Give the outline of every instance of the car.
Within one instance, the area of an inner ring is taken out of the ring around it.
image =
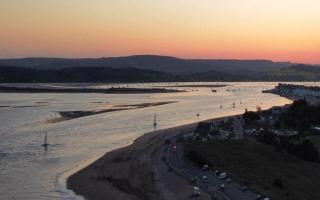
[[[217,176],[221,173],[217,170],[215,170],[214,173],[215,176]]]
[[[231,183],[231,178],[228,178],[227,181],[229,183]]]
[[[260,200],[262,197],[259,193],[256,197],[256,200]]]
[[[194,185],[193,189],[193,192],[192,192],[194,196],[200,196],[201,193],[199,187],[195,187]]]
[[[202,179],[204,182],[208,182],[208,177],[207,176],[203,176]]]
[[[222,184],[216,188],[219,190],[225,190],[225,186],[226,185]]]
[[[271,200],[271,198],[267,197],[262,200]]]
[[[243,191],[245,191],[249,188],[247,186],[243,186],[241,189]]]
[[[203,165],[202,170],[204,171],[208,169],[209,168],[208,164],[204,164],[206,165]]]

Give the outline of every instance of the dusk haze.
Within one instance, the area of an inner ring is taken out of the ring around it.
[[[319,10],[320,2],[316,0],[239,0],[235,1],[215,0],[165,0],[157,1],[141,0],[137,1],[123,0],[94,0],[90,1],[82,0],[58,0],[54,1],[42,0],[31,0],[27,1],[13,0],[2,0],[0,10],[0,24],[1,28],[0,45],[0,58],[33,57],[104,57],[145,54],[167,55],[185,58],[248,59],[269,59],[277,61],[289,61],[303,63],[320,63],[320,15]]]
[[[320,200],[320,0],[0,0],[0,200]]]

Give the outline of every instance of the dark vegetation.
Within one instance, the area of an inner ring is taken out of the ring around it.
[[[278,81],[285,80],[289,81],[291,80],[298,81],[302,81],[306,80],[311,81],[316,81],[320,80],[320,68],[308,65],[294,65],[292,66],[283,68],[275,70],[270,71],[265,74],[264,77],[265,80],[271,80]]]
[[[320,106],[312,106],[308,104],[306,100],[298,100],[300,101],[295,101],[288,110],[287,112],[282,114],[276,124],[277,127],[294,128],[300,131],[300,132],[307,131],[313,123],[314,124],[320,124]]]
[[[285,152],[295,156],[303,160],[313,162],[320,162],[319,150],[313,142],[313,141],[318,142],[313,137],[311,141],[309,136],[320,136],[318,132],[311,129],[311,127],[315,126],[320,124],[320,106],[313,106],[307,103],[306,99],[302,99],[294,102],[286,111],[281,113],[276,119],[274,125],[268,126],[263,126],[263,131],[259,133],[258,140],[263,143],[274,146],[274,149],[278,152]],[[244,119],[247,125],[251,125],[260,119],[259,112],[250,112],[246,111],[243,116]],[[278,133],[283,132],[289,131],[294,131],[299,134],[287,135],[279,135],[275,134],[271,129],[275,129]],[[261,113],[273,116],[271,111],[262,111]]]
[[[243,119],[244,119],[246,123],[250,123],[252,122],[260,119],[260,116],[255,112],[251,111],[247,111],[247,109],[246,109],[244,114],[243,115]]]
[[[265,129],[260,134],[258,138],[259,141],[269,145],[273,145],[276,151],[281,152],[286,152],[299,158],[306,161],[315,162],[320,162],[319,152],[315,145],[309,140],[304,138],[311,133],[310,127],[313,125],[317,125],[320,124],[320,106],[312,106],[308,104],[306,100],[302,99],[294,102],[287,110],[287,111],[279,115],[279,117],[275,123],[275,128],[279,130],[298,130],[299,135],[290,137],[288,136],[278,136],[272,133],[269,129],[269,127],[264,127]],[[244,118],[247,123],[250,123],[255,120],[259,119],[259,115],[254,112],[245,112]]]
[[[34,69],[9,66],[0,66],[0,82],[24,82],[28,83],[33,82],[167,82],[198,81],[277,81],[313,81],[320,80],[320,78],[310,78],[302,76],[300,72],[296,71],[294,76],[279,75],[276,77],[267,73],[257,74],[248,72],[247,74],[243,74],[217,71],[211,71],[186,74],[180,74],[178,75],[165,72],[132,68],[122,68],[100,67],[85,67],[67,68],[51,70],[49,69]]]
[[[200,152],[189,150],[188,150],[184,152],[184,156],[186,157],[192,161],[199,167],[201,168],[202,167],[207,164],[210,167],[214,166],[213,165],[210,161],[210,160],[204,157],[200,154],[198,153]]]
[[[185,150],[185,154],[200,166],[204,164],[210,164],[211,168],[215,170],[221,170],[226,172],[231,175],[233,180],[246,185],[252,190],[276,200],[309,200],[320,199],[320,195],[318,187],[320,183],[320,164],[316,163],[308,162],[302,160],[297,157],[287,153],[282,153],[275,151],[274,147],[260,142],[240,140],[234,141],[230,140],[222,141],[212,140],[214,141],[196,142],[186,145]]]
[[[200,167],[207,164],[214,170],[221,170],[226,172],[232,176],[235,180],[248,186],[252,190],[280,200],[303,200],[320,199],[320,194],[314,184],[320,184],[320,158],[319,154],[320,146],[320,137],[319,132],[315,132],[312,127],[320,125],[320,106],[309,105],[305,99],[296,101],[289,107],[274,115],[272,110],[255,112],[246,111],[243,116],[247,127],[256,129],[257,133],[251,136],[257,140],[215,140],[203,142],[195,141],[186,145],[184,155]],[[266,118],[268,120],[274,120],[273,123],[265,122]]]
[[[56,70],[42,70],[25,68],[9,67],[0,67],[0,82],[159,82],[179,80],[181,79],[177,76],[161,72],[157,72],[148,70],[144,70],[131,68],[125,68],[119,69],[99,67],[90,67],[72,68],[68,68]]]
[[[283,184],[281,179],[277,178],[275,178],[272,184],[274,187],[281,189],[283,188]]]
[[[266,144],[274,146],[276,151],[278,152],[282,152],[284,151],[301,159],[306,161],[313,162],[320,162],[319,153],[318,149],[315,146],[312,142],[306,139],[304,140],[300,143],[296,144],[295,142],[291,142],[288,138],[284,137],[277,137],[269,131],[265,130],[260,136],[258,140]]]
[[[80,67],[94,67],[123,68],[135,68],[154,71],[159,71],[174,74],[190,74],[202,72],[215,71],[225,72],[237,74],[247,74],[248,71],[253,72],[260,72],[280,69],[292,65],[291,63],[279,62],[274,62],[267,60],[240,60],[206,59],[182,59],[168,56],[146,55],[135,55],[137,56],[117,57],[104,58],[82,59],[47,58],[33,58],[11,59],[0,59],[0,64],[10,66],[34,68],[35,69],[56,69]]]

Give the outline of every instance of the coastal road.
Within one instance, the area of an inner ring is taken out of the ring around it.
[[[214,175],[212,171],[208,170],[205,171],[197,167],[192,163],[184,158],[183,153],[183,148],[184,144],[180,143],[171,143],[168,150],[167,155],[167,162],[176,170],[181,174],[185,176],[189,179],[192,179],[196,181],[196,185],[198,185],[203,188],[214,196],[219,200],[255,200],[258,195],[248,190],[246,191],[241,190],[244,186],[233,182],[229,183],[225,180],[220,180],[218,177]],[[225,190],[223,191],[217,189],[221,184],[225,184]],[[202,179],[203,175],[208,177],[208,182],[204,182]]]

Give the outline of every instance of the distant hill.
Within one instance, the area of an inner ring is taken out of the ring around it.
[[[320,68],[318,67],[307,65],[293,65],[293,66],[267,72],[262,78],[266,79],[267,80],[286,81],[319,81],[320,79]]]
[[[289,67],[263,72],[246,72],[246,74],[225,72],[210,70],[210,71],[176,75],[164,72],[134,68],[120,68],[98,67],[81,67],[65,68],[52,70],[44,69],[46,70],[22,67],[4,66],[0,66],[0,82],[105,82],[156,82],[191,81],[320,81],[320,68],[306,65],[296,65]]]
[[[175,81],[320,81],[320,67],[308,65],[296,65],[284,62],[274,62],[266,60],[228,60],[182,59],[172,57],[143,55],[141,56],[118,57],[112,58],[83,59],[45,58],[0,59],[0,82],[152,82]]]
[[[118,68],[134,68],[177,74],[177,75],[213,71],[218,71],[232,73],[246,74],[247,71],[254,72],[260,72],[284,68],[292,65],[292,63],[280,62],[276,62],[265,60],[226,60],[204,59],[183,59],[167,56],[145,55],[138,55],[136,56],[101,58],[66,59],[64,58],[33,58],[11,59],[0,59],[0,64],[10,66],[31,68],[40,69],[58,69],[74,67],[104,67],[117,69]]]
[[[24,82],[28,83],[33,82],[151,82],[174,81],[178,81],[183,80],[175,75],[169,74],[162,72],[157,72],[149,70],[145,70],[130,68],[126,68],[118,69],[102,67],[90,67],[72,68],[68,68],[53,70],[43,70],[26,68],[18,67],[14,67],[0,66],[0,82]]]

